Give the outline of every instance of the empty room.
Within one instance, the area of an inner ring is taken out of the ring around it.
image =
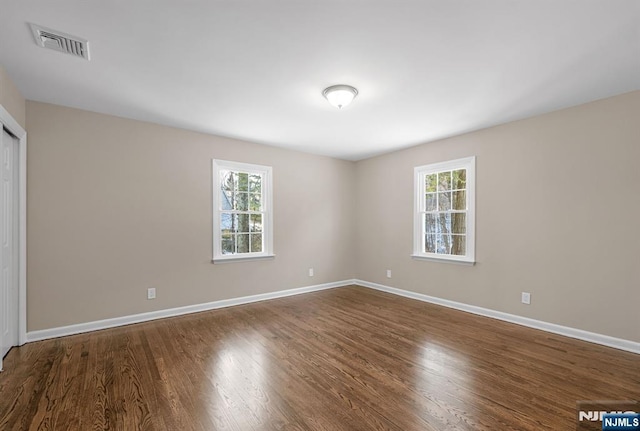
[[[0,430],[108,430],[491,431],[640,430],[640,3],[636,0],[553,0],[191,1],[0,0],[0,169]]]

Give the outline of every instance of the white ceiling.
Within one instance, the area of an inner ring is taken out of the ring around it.
[[[0,5],[0,61],[26,98],[325,155],[354,160],[634,90],[640,89],[640,1],[636,0],[248,0],[57,0],[3,1]],[[32,22],[90,40],[90,62],[36,46],[27,24]],[[329,105],[320,92],[333,83],[357,86],[360,93],[352,105],[340,111]]]

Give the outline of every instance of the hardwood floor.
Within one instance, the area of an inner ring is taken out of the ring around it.
[[[358,287],[348,287],[45,341],[12,349],[5,359],[6,372],[0,373],[0,430],[396,430],[400,431],[485,430],[575,430],[577,400],[624,399],[640,400],[640,356],[527,328]]]

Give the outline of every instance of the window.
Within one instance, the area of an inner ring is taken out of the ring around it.
[[[272,167],[219,160],[213,160],[213,259],[214,263],[231,260],[264,258],[273,257],[272,238]]]
[[[462,159],[416,167],[414,171],[415,184],[414,239],[414,258],[455,261],[469,263],[474,263],[475,191],[475,156]]]

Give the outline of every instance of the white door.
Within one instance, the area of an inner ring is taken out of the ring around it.
[[[3,129],[0,135],[1,160],[0,213],[0,258],[1,262],[0,269],[0,369],[1,367],[1,358],[5,356],[12,346],[18,345],[18,228],[18,171],[17,167],[18,153],[18,140]]]

